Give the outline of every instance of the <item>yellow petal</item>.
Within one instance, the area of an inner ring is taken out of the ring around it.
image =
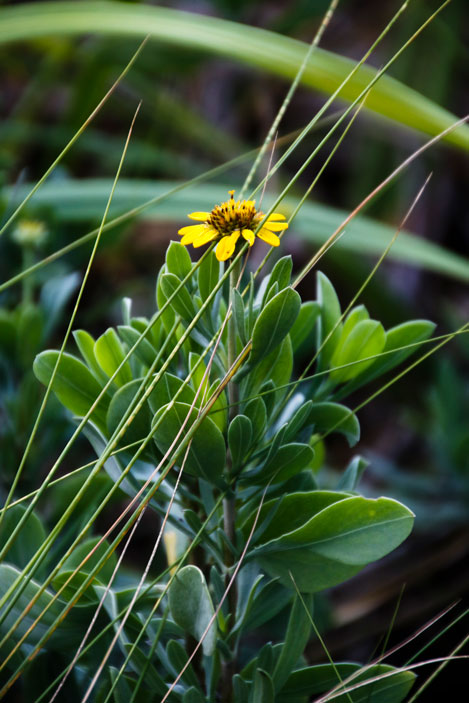
[[[208,228],[207,231],[197,236],[193,243],[194,248],[200,247],[214,239],[218,236],[218,231],[213,228]]]
[[[262,228],[257,234],[257,236],[267,243],[273,246],[279,246],[280,240],[277,235],[266,229]]]
[[[271,231],[280,231],[284,230],[288,228],[288,223],[277,223],[266,221],[268,222],[264,223],[263,228],[267,228]]]
[[[187,215],[191,219],[201,221],[206,221],[210,215],[210,213],[208,212],[194,212]]]
[[[194,240],[199,236],[195,233],[188,233],[183,236],[181,240],[181,244],[185,246],[193,244]]]
[[[236,243],[240,235],[239,229],[237,230],[230,235],[223,237],[218,244],[215,251],[216,257],[219,261],[224,261],[231,257],[234,252]]]
[[[267,218],[267,222],[282,220],[284,220],[286,219],[284,215],[279,213],[273,213]]]
[[[242,236],[248,241],[250,246],[252,246],[253,245],[255,240],[255,236],[253,231],[249,229],[243,229],[242,232]]]
[[[207,225],[203,224],[201,225],[194,225],[186,226],[178,230],[178,234],[182,235],[186,235],[193,234],[195,235],[203,233],[206,229]]]

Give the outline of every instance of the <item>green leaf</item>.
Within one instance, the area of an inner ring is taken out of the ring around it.
[[[298,443],[292,443],[281,446],[278,450],[262,468],[259,475],[259,479],[262,478],[262,483],[267,483],[270,478],[273,483],[283,482],[294,476],[309,465],[312,461],[314,457],[314,451],[309,445]]]
[[[262,669],[257,669],[255,673],[253,682],[249,698],[249,703],[274,703],[275,693],[274,685],[271,678],[267,672]]]
[[[336,490],[341,491],[354,491],[356,488],[366,467],[368,466],[369,462],[361,456],[356,456],[350,462],[341,478],[337,483]]]
[[[131,404],[134,400],[143,383],[143,378],[134,380],[118,389],[111,400],[107,414],[107,426],[110,437],[115,432],[125,414],[127,413]],[[146,438],[151,429],[151,414],[146,400],[140,409],[126,429],[123,440],[126,445]],[[144,395],[141,391],[140,398]]]
[[[136,330],[132,326],[120,325],[118,328],[119,334],[125,343],[128,345],[129,349],[133,347],[138,340],[138,345],[135,350],[134,354],[142,363],[148,367],[151,367],[156,357],[157,353],[153,345]]]
[[[406,345],[413,344],[428,339],[435,329],[435,323],[427,320],[412,320],[396,326],[387,331],[385,345],[383,351],[390,351]],[[415,352],[418,347],[398,351],[394,354],[390,354],[375,361],[374,365],[369,370],[373,378],[386,372],[400,363],[406,358]]]
[[[214,609],[204,576],[200,569],[191,564],[180,569],[171,584],[169,591],[169,603],[172,616],[177,624],[199,641],[208,626],[210,621],[214,614]],[[203,641],[202,648],[205,655],[210,657],[213,653],[216,645],[216,620],[210,627]]]
[[[299,660],[308,642],[311,630],[311,615],[313,604],[312,596],[307,596],[302,600],[297,594],[294,599],[289,618],[286,635],[273,675],[273,681],[276,690],[280,690],[287,680],[290,674]]]
[[[249,686],[239,674],[235,674],[233,678],[233,687],[234,697],[235,703],[244,703],[248,700],[249,694]]]
[[[166,371],[160,378],[151,392],[148,398],[149,405],[154,414],[161,408],[169,403],[184,384],[184,380]],[[186,384],[177,397],[178,402],[186,403],[190,405],[194,402],[195,392],[189,384]]]
[[[315,324],[320,312],[320,307],[318,302],[314,301],[308,301],[302,304],[297,318],[290,332],[290,336],[294,353],[303,346],[310,337],[312,342],[313,340]]]
[[[94,33],[141,39],[148,35],[157,40],[189,50],[195,49],[222,55],[281,76],[289,82],[295,77],[307,51],[307,43],[260,28],[218,18],[168,8],[112,2],[70,2],[33,3],[3,8],[0,12],[0,42],[4,43],[34,39],[38,37],[71,36]],[[374,86],[365,103],[365,110],[381,115],[408,127],[430,134],[436,134],[456,121],[454,115],[411,88],[391,77],[384,75]],[[356,65],[355,61],[317,47],[311,56],[301,76],[301,82],[315,91],[331,94],[338,88]],[[376,73],[376,69],[369,65],[362,65],[340,90],[341,99],[349,102],[356,99]],[[465,150],[469,150],[469,129],[464,125],[447,135],[446,140]]]
[[[343,326],[341,344],[345,341],[356,325],[360,322],[365,320],[369,320],[369,313],[364,305],[360,305],[355,307],[350,311],[345,320]]]
[[[412,344],[423,341],[429,338],[435,329],[435,324],[426,320],[413,320],[398,325],[387,331],[385,344],[382,352],[389,352],[402,346]],[[386,354],[375,360],[358,379],[352,379],[340,392],[341,397],[347,395],[360,386],[371,381],[387,372],[401,363],[407,358],[418,350],[419,346],[415,346],[393,353]]]
[[[171,300],[170,304],[173,309],[181,318],[187,322],[191,322],[195,316],[196,310],[194,303],[189,292],[186,287],[181,285],[180,279],[175,275],[171,273],[166,273],[161,276],[161,284],[163,292],[168,300],[174,293],[174,297]]]
[[[243,624],[243,631],[250,631],[255,630],[264,624],[269,622],[291,602],[291,593],[287,590],[279,583],[278,578],[270,581],[256,593],[251,609],[246,620]]]
[[[46,538],[46,531],[39,517],[33,511],[23,524],[21,530],[6,555],[5,561],[10,562],[16,566],[24,568],[42,545]],[[26,511],[25,507],[17,505],[8,509],[3,518],[2,529],[0,535],[0,550],[3,548],[7,541]]]
[[[215,424],[209,417],[204,417],[193,436],[185,465],[185,470],[194,475],[216,484],[220,483],[226,460],[226,452],[224,439],[222,434]],[[166,453],[174,441],[189,414],[189,418],[182,435],[183,437],[198,419],[198,411],[195,407],[191,412],[189,405],[181,402],[175,402],[173,406],[169,403],[159,410],[154,419],[154,423],[159,423],[154,435],[155,442],[162,453]],[[180,452],[177,463],[182,463],[185,452]],[[179,448],[180,440],[176,446],[175,451]]]
[[[292,347],[289,335],[287,335],[278,347],[260,361],[251,372],[248,380],[250,392],[260,387],[265,390],[264,386],[270,382],[272,389],[276,386],[282,386],[290,381],[293,368],[293,354]],[[269,405],[274,406],[278,400],[285,395],[286,390],[282,389],[277,392],[264,396],[264,401],[269,410]]]
[[[310,411],[308,423],[314,423],[315,431],[322,434],[334,431],[343,434],[347,439],[350,447],[357,443],[360,437],[360,428],[358,420],[351,410],[341,404],[325,402],[323,403],[314,403]]]
[[[269,301],[277,295],[279,291],[279,287],[277,282],[273,282],[273,285],[267,285],[262,301],[261,308],[263,308],[267,305]]]
[[[257,319],[253,329],[251,353],[249,359],[249,365],[253,366],[263,359],[281,344],[291,328],[300,310],[301,300],[297,292],[290,288],[286,288],[275,296],[262,311]]]
[[[231,293],[232,297],[233,305],[233,313],[236,324],[237,332],[244,346],[247,342],[246,328],[245,319],[245,312],[244,303],[241,295],[237,289],[232,289]]]
[[[350,681],[349,685],[353,686],[358,682],[395,671],[393,675],[359,688],[352,692],[334,697],[333,700],[342,703],[369,703],[401,703],[409,691],[416,677],[414,673],[407,671],[400,671],[388,665],[377,665],[366,669],[363,674],[359,674]],[[360,671],[363,667],[359,664],[347,663],[317,665],[300,669],[291,673],[278,698],[278,703],[286,703],[328,692],[352,675]]]
[[[60,570],[53,578],[51,583],[56,593],[60,590],[62,598],[70,602],[75,598],[77,592],[89,578],[89,574],[82,570],[75,572],[75,569]],[[95,586],[100,583],[98,574],[97,580],[93,580],[85,589],[82,593],[80,599],[80,605],[93,603],[96,605],[99,597],[95,590]]]
[[[399,545],[411,532],[414,516],[406,507],[396,501],[385,498],[373,500],[360,497],[350,497],[331,504],[315,515],[303,525],[279,537],[257,547],[250,553],[249,558],[256,558],[271,576],[278,576],[285,586],[290,587],[290,571],[300,591],[311,592],[322,590],[350,578],[368,563],[380,559]]]
[[[62,276],[56,276],[46,281],[41,290],[40,295],[40,303],[46,314],[45,329],[45,336],[49,335],[61,317],[61,315],[67,303],[78,286],[80,280],[80,276],[78,272],[73,272]]]
[[[318,350],[321,349],[318,359],[318,368],[323,369],[330,365],[330,361],[341,337],[342,331],[342,325],[340,322],[341,312],[340,303],[334,288],[329,279],[323,273],[317,272],[317,301],[320,307],[320,315],[318,321]]]
[[[168,272],[176,275],[181,281],[192,271],[192,262],[186,247],[175,241],[171,241],[166,252],[166,267]]]
[[[187,664],[188,660],[188,654],[180,642],[175,640],[170,640],[167,645],[166,650],[169,662],[175,672],[180,672],[184,670],[181,677],[181,681],[185,684],[191,686],[198,686],[199,682],[191,663]]]
[[[59,366],[52,385],[52,389],[62,404],[72,412],[81,417],[86,415],[101,391],[101,387],[96,379],[82,362],[70,354],[63,353]],[[51,378],[56,363],[60,353],[50,349],[39,354],[34,361],[33,368],[35,374],[39,381],[47,386]],[[103,398],[90,418],[101,427],[106,427],[106,412],[108,400]]]
[[[170,303],[166,305],[169,296],[164,293],[162,285],[162,279],[167,267],[163,266],[158,275],[156,287],[156,298],[158,310],[164,310],[160,314],[160,318],[167,333],[170,332],[175,322],[176,315]]]
[[[6,656],[11,649],[11,643],[19,640],[31,627],[35,621],[40,620],[31,630],[26,639],[27,645],[37,645],[40,640],[49,628],[58,622],[58,627],[48,641],[47,648],[56,651],[65,648],[78,645],[84,634],[83,610],[79,613],[81,608],[73,609],[65,620],[61,621],[60,616],[65,603],[58,598],[52,603],[53,593],[46,589],[39,593],[42,586],[31,578],[0,625],[0,633],[2,638],[15,623],[13,631],[9,634],[10,644],[9,648],[2,649],[2,655]],[[7,564],[0,564],[0,599],[9,590],[20,574],[19,570]],[[5,609],[1,608],[0,613]]]
[[[202,300],[205,301],[213,290],[218,282],[220,275],[221,263],[216,258],[214,252],[210,252],[201,263],[198,270],[198,286]]]
[[[296,436],[308,421],[314,403],[310,400],[303,403],[290,418],[284,420],[282,415],[280,420],[280,424],[285,421],[288,422],[283,441],[288,442],[296,437]]]
[[[189,356],[189,370],[191,374],[191,383],[193,387],[198,393],[197,404],[199,407],[207,401],[207,395],[209,388],[209,374],[206,373],[207,369],[205,362],[199,354],[190,351]]]
[[[144,671],[144,676],[143,680],[147,686],[151,689],[154,694],[163,697],[168,690],[167,686],[149,659],[140,648],[135,646],[135,643],[131,644],[130,643],[122,645],[128,654],[131,648],[132,650],[132,655],[129,662],[129,665],[139,677]]]
[[[254,538],[255,543],[265,543],[275,539],[302,526],[323,509],[336,502],[349,498],[350,494],[330,491],[310,491],[286,494],[279,499],[275,498],[264,503],[259,514],[258,525]],[[257,507],[249,516],[241,528],[246,541],[257,514]]]
[[[206,703],[206,698],[198,688],[192,686],[186,690],[184,694],[182,699],[183,703]]]
[[[249,418],[241,414],[235,417],[230,424],[228,430],[228,442],[232,460],[233,469],[238,469],[251,446],[253,430],[252,424]]]
[[[79,566],[84,558],[87,558],[86,562],[79,568],[86,573],[90,573],[98,564],[103,558],[110,545],[108,541],[104,540],[97,546],[102,537],[96,536],[84,541],[78,545],[62,565],[61,570],[72,570]],[[97,576],[103,583],[109,581],[115,569],[117,562],[116,554],[112,551],[103,565]]]
[[[220,430],[221,432],[225,432],[227,425],[228,416],[227,403],[227,398],[224,389],[218,396],[213,405],[208,415]],[[221,379],[215,379],[208,390],[206,399],[211,398],[217,391],[221,383]],[[198,406],[202,406],[200,402]]]
[[[292,257],[290,255],[282,257],[278,260],[273,268],[269,278],[269,288],[276,282],[278,285],[278,290],[281,291],[285,288],[290,285],[291,273],[293,264]]]
[[[262,398],[258,397],[252,399],[244,406],[243,413],[245,415],[250,419],[253,430],[253,436],[252,440],[255,445],[263,435],[266,427],[267,419],[267,413],[265,404]]]
[[[119,670],[113,666],[109,666],[109,672],[111,680],[114,685],[113,694],[113,699],[114,703],[127,703],[132,697],[132,691],[127,681],[125,676],[119,676]]]
[[[384,329],[381,323],[374,320],[364,319],[356,324],[348,336],[344,339],[342,338],[334,353],[330,362],[331,367],[340,366],[347,364],[353,363],[353,365],[346,368],[331,371],[330,377],[334,382],[342,383],[359,375],[375,361],[370,359],[361,363],[354,363],[360,360],[377,355],[384,349],[386,337]]]
[[[398,502],[388,498],[370,499],[357,496],[333,503],[315,516],[303,526],[281,538],[282,544],[294,547],[298,544],[313,544],[316,552],[341,561],[347,564],[363,564],[379,559],[401,543],[410,533],[414,517],[410,510]]]
[[[94,349],[95,356],[98,363],[109,378],[114,374],[125,358],[125,352],[123,347],[114,328],[108,328],[96,341]],[[115,377],[113,381],[117,386],[122,386],[128,383],[132,380],[132,374],[129,363],[126,361]]]
[[[87,365],[94,374],[98,380],[104,383],[107,381],[107,377],[97,362],[94,352],[95,340],[86,330],[75,330],[73,333],[74,338],[78,348]]]

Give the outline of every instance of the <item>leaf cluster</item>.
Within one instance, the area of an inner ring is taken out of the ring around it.
[[[164,617],[152,611],[147,615],[145,639],[135,638],[132,622],[145,620],[145,598],[139,596],[131,616],[122,626],[126,636],[118,641],[124,663],[120,673],[111,669],[111,685],[121,696],[166,695],[173,680],[168,700],[207,701],[226,689],[228,672],[234,701],[305,701],[358,670],[355,665],[305,666],[302,654],[311,634],[313,594],[345,581],[398,546],[412,530],[413,513],[391,498],[368,499],[358,493],[358,482],[366,463],[358,456],[350,462],[336,488],[325,490],[320,484],[324,436],[340,432],[352,447],[360,439],[360,425],[354,412],[340,402],[348,394],[397,366],[433,331],[432,323],[420,319],[386,330],[360,305],[343,314],[332,283],[319,272],[316,300],[303,302],[291,283],[291,257],[282,257],[256,289],[252,279],[245,288],[232,285],[211,251],[195,265],[182,245],[171,243],[156,283],[156,313],[150,320],[132,316],[130,300],[123,302],[123,325],[106,330],[96,341],[85,329],[73,332],[81,357],[49,350],[37,355],[33,372],[77,418],[88,418],[84,430],[99,457],[105,453],[104,469],[121,490],[133,498],[143,489],[150,490],[149,506],[168,521],[165,536],[176,535],[180,549],[174,556],[166,539],[168,569],[157,577]],[[80,553],[65,563],[53,586],[70,577],[61,598],[83,593],[84,602],[98,595],[109,574],[105,572],[109,550],[75,574],[71,566],[80,566]],[[353,700],[401,700],[412,683],[413,674],[397,672],[353,694]],[[281,622],[280,641],[253,654],[251,642],[257,629]],[[104,602],[106,614],[119,620],[119,607],[125,598],[114,584]],[[297,376],[297,361],[308,357],[314,374]],[[367,670],[366,677],[380,675],[386,667]],[[202,644],[190,661],[191,642]],[[229,580],[237,582],[230,595]],[[86,587],[86,572],[93,577]]]

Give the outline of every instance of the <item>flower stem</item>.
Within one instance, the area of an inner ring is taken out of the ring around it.
[[[29,304],[33,302],[33,280],[31,276],[25,277],[22,282],[22,303]],[[22,258],[23,270],[26,270],[33,265],[34,261],[34,252],[33,248],[29,245],[25,244],[22,249]]]
[[[224,521],[224,528],[225,534],[231,545],[235,545],[235,521],[236,517],[235,486],[233,483],[231,489],[223,501]],[[232,683],[233,677],[236,672],[236,655],[233,651],[232,659],[223,663],[222,680],[222,703],[231,703],[233,699],[233,692]],[[234,313],[228,321],[228,369],[232,366],[236,358],[236,326]],[[230,616],[228,627],[230,631],[235,623],[238,595],[236,581],[231,586],[228,597]],[[228,385],[229,407],[229,422],[233,419],[236,413],[238,398],[238,386],[231,380]],[[235,556],[231,548],[225,544],[224,559],[226,569],[225,578],[225,589],[230,581],[230,572],[235,562]],[[237,288],[241,262],[240,260],[230,273],[230,296],[231,306],[233,311],[233,289]],[[227,459],[227,470],[228,478],[231,479],[231,457],[228,450]]]

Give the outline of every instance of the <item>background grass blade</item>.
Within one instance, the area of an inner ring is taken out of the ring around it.
[[[106,179],[91,179],[79,181],[65,180],[46,184],[34,195],[33,204],[50,208],[58,220],[67,223],[76,223],[98,219],[101,215],[110,186],[110,181]],[[469,260],[438,245],[406,231],[402,231],[389,253],[389,258],[420,267],[464,281],[469,281]],[[181,223],[181,213],[189,212],[203,208],[210,210],[214,203],[224,201],[230,185],[203,184],[191,187],[189,191],[181,191],[153,207],[146,209],[142,216],[147,220]],[[365,216],[358,216],[347,226],[346,233],[335,245],[342,251],[379,256],[394,235],[396,228]],[[314,202],[305,202],[295,219],[291,230],[313,245],[322,245],[327,238],[344,220],[347,215],[345,211]],[[121,179],[117,185],[110,216],[115,216],[173,188],[177,182],[158,182]],[[291,198],[285,198],[280,209],[288,216],[295,208],[297,203]],[[15,189],[15,198],[22,198],[30,187],[26,184]],[[274,198],[266,194],[262,207],[267,210]],[[6,197],[13,197],[13,190],[6,189]]]
[[[85,1],[30,4],[0,10],[0,43],[57,35],[79,35],[85,33],[94,33],[141,38],[148,34],[158,41],[193,49],[220,54],[252,65],[292,80],[296,74],[308,48],[305,43],[273,32],[217,18],[146,5],[131,5],[115,2],[89,2]],[[452,114],[414,90],[390,77],[384,76],[372,90],[366,104],[367,110],[405,126],[433,136],[456,121]],[[303,84],[326,94],[332,93],[353,68],[354,62],[348,58],[317,48],[301,78]],[[352,102],[377,72],[371,66],[362,66],[340,93],[340,98]],[[446,136],[446,140],[464,150],[469,150],[469,127],[464,125]]]

